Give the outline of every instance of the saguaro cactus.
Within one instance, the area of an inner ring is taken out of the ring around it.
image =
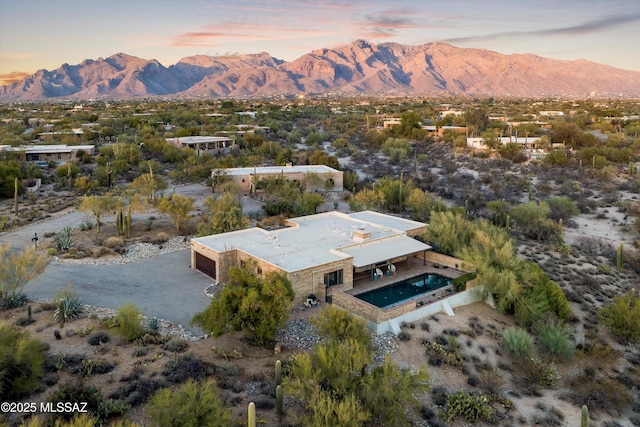
[[[248,406],[248,427],[256,427],[256,419],[255,404],[254,402],[250,402]]]
[[[283,408],[283,394],[282,387],[281,385],[277,385],[276,390],[276,406],[278,419],[280,422],[282,418]]]
[[[558,229],[559,243],[562,244],[563,242],[563,223],[562,219],[559,219],[558,224]]]
[[[18,215],[18,177],[14,178],[14,214],[17,215]]]
[[[280,385],[281,384],[282,374],[282,365],[280,360],[276,360],[275,365],[275,376],[276,386]]]
[[[581,427],[588,427],[588,409],[586,405],[583,405],[582,407],[581,420]]]
[[[622,271],[623,267],[624,257],[624,244],[625,243],[621,242],[617,250],[617,269],[618,271]]]

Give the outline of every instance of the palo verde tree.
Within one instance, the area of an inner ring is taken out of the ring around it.
[[[19,252],[11,250],[10,244],[0,244],[0,298],[1,302],[4,307],[14,307],[22,305],[25,300],[22,290],[28,282],[34,279],[44,272],[48,261],[46,256],[38,252],[33,248],[28,248]]]
[[[160,199],[157,208],[160,213],[169,215],[173,220],[178,232],[182,232],[189,217],[189,213],[194,209],[194,198],[190,197],[174,194],[171,196]]]
[[[154,424],[160,427],[196,427],[200,426],[221,427],[232,425],[231,409],[225,406],[219,394],[215,381],[210,379],[199,382],[190,379],[177,389],[164,388],[158,391],[151,399],[148,405],[148,411]]]
[[[198,235],[201,236],[223,233],[242,229],[246,228],[249,224],[248,218],[243,215],[239,199],[233,193],[226,193],[218,197],[211,196],[204,201],[204,210],[201,223],[198,226]]]
[[[225,285],[220,294],[213,298],[208,308],[194,316],[192,323],[199,325],[204,330],[211,333],[216,337],[226,332],[235,331],[242,331],[247,339],[259,344],[267,343],[274,340],[277,329],[283,326],[287,319],[294,297],[294,293],[290,282],[284,275],[276,273],[268,273],[263,277],[259,277],[247,269],[233,267],[228,270],[228,278]]]
[[[28,332],[20,330],[14,326],[0,323],[0,401],[14,400],[33,393],[38,386],[45,362],[46,354],[46,347],[38,340],[29,336]]]
[[[306,407],[305,425],[316,426],[338,425],[343,426],[386,425],[408,425],[407,409],[417,407],[419,395],[429,389],[428,374],[424,370],[413,371],[401,369],[387,357],[380,365],[372,367],[374,352],[371,342],[371,335],[364,322],[337,308],[327,307],[316,319],[312,319],[322,337],[321,342],[314,347],[312,351],[298,354],[293,357],[289,367],[289,373],[283,383],[285,391],[300,399]]]
[[[96,220],[96,229],[100,233],[101,217],[104,213],[113,212],[116,208],[119,202],[112,194],[108,193],[107,194],[98,196],[84,196],[79,208],[80,211],[90,212]]]

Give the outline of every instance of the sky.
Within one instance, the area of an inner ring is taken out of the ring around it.
[[[361,39],[373,43],[394,42],[407,45],[419,45],[432,42],[443,42],[459,47],[483,48],[505,54],[528,53],[555,59],[584,59],[624,69],[640,71],[640,0],[339,0],[315,2],[308,0],[0,0],[0,84],[29,75],[40,69],[54,70],[64,63],[78,64],[87,59],[105,58],[117,53],[124,53],[146,59],[155,59],[167,67],[190,55],[220,55],[267,52],[279,59],[291,61],[316,49],[337,47]]]

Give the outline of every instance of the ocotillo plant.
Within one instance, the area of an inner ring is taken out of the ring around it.
[[[250,402],[248,406],[248,427],[256,427],[256,421],[255,404],[254,402]]]
[[[617,250],[617,270],[622,272],[624,259],[623,260],[624,254],[624,246],[623,242],[621,242]]]
[[[581,427],[588,427],[588,409],[586,405],[583,405],[582,407],[581,420]]]
[[[276,386],[280,385],[281,384],[282,374],[282,365],[280,360],[276,360],[275,365],[275,376]]]

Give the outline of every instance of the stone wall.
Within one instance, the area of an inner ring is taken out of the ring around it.
[[[381,323],[397,317],[416,309],[416,301],[411,301],[385,309],[377,307],[354,296],[345,293],[336,289],[333,291],[332,304],[340,307],[373,323]]]
[[[468,272],[473,272],[476,270],[474,265],[467,261],[435,252],[431,251],[425,251],[424,256],[426,261],[437,264],[443,265],[463,271]],[[423,254],[420,253],[415,256],[422,259]]]
[[[343,259],[295,272],[287,272],[274,265],[249,255],[242,251],[234,249],[223,252],[218,252],[192,240],[191,247],[191,267],[195,268],[195,253],[197,252],[216,262],[217,282],[224,284],[228,279],[228,270],[232,267],[242,267],[250,269],[256,274],[262,277],[271,272],[285,274],[290,281],[295,294],[294,303],[303,303],[309,294],[315,294],[319,299],[324,299],[325,295],[324,274],[343,269],[343,285],[333,287],[332,289],[351,289],[353,285],[353,271],[351,258]]]

